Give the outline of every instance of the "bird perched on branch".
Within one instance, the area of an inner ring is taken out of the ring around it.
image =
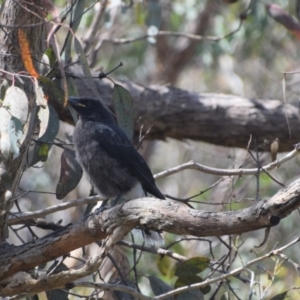
[[[112,115],[108,109],[98,100],[91,98],[69,97],[69,104],[79,114],[79,119],[74,130],[73,138],[78,160],[83,168],[89,176],[91,181],[101,196],[105,199],[117,200],[121,198],[128,200],[143,197],[148,193],[160,199],[165,199],[163,195],[157,187],[152,174],[148,166],[145,161],[135,148],[123,130],[116,124]],[[146,243],[150,245],[158,245],[162,240],[161,236],[156,232],[145,230],[144,235]]]

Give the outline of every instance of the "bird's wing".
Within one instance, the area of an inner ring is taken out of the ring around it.
[[[94,137],[101,147],[103,149],[113,158],[119,161],[121,165],[128,169],[131,175],[135,177],[142,185],[146,192],[148,192],[154,196],[161,199],[165,199],[162,194],[156,186],[153,176],[148,166],[145,161],[135,148],[126,135],[117,125],[113,126],[106,126],[106,125],[97,123],[94,128],[95,128],[95,133]]]

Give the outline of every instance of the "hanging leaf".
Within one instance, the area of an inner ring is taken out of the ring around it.
[[[19,150],[20,146],[19,142],[23,136],[23,133],[22,124],[20,120],[14,117],[11,117],[9,125],[9,132],[8,130],[10,141],[10,151],[13,155],[13,159],[17,158],[19,155]]]
[[[36,101],[38,108],[39,131],[39,138],[44,135],[46,131],[48,126],[50,113],[49,108],[47,104],[47,101],[42,88],[40,87],[42,86],[37,85],[36,88],[35,93],[36,91]]]
[[[57,60],[56,57],[55,53],[51,45],[46,49],[45,54],[45,56],[46,54],[49,60],[50,67],[53,68]]]
[[[15,86],[11,86],[7,89],[3,103],[1,108],[5,108],[6,107],[10,114],[16,118],[20,120],[20,121],[23,126],[26,122],[28,117],[28,100],[26,95],[24,91],[21,89]]]
[[[83,172],[83,171],[80,165],[76,159],[76,154],[74,150],[66,149],[65,149],[62,154],[61,159],[61,171],[59,181],[57,185],[56,191],[56,195],[57,199],[61,199],[63,198],[72,190],[77,186],[82,176]]]
[[[156,263],[157,266],[162,275],[166,276],[170,274],[171,273],[173,268],[172,267],[172,261],[170,257],[166,256],[160,257],[162,256],[157,256]]]
[[[165,293],[170,292],[172,289],[173,288],[158,278],[153,276],[149,276],[148,278],[150,282],[151,287],[154,294],[155,295],[157,296],[162,294]],[[172,300],[175,298],[171,297],[169,297],[165,299],[168,300]]]
[[[28,116],[28,100],[26,95],[19,87],[12,86],[7,89],[3,103],[0,109],[0,151],[6,159],[11,153],[14,159],[19,156],[19,150],[20,146],[24,139],[27,133],[24,126],[26,123]]]
[[[38,157],[40,161],[45,162],[47,161],[48,156],[51,146],[50,144],[44,143],[39,143],[38,152]]]
[[[58,132],[59,128],[59,119],[57,114],[55,110],[51,105],[47,105],[49,110],[49,115],[48,122],[49,123],[42,125],[46,127],[46,130],[42,136],[38,139],[30,150],[28,156],[29,166],[34,166],[37,162],[42,161],[46,161],[48,157],[48,154],[50,150],[53,142]]]
[[[175,283],[174,287],[175,289],[178,288],[187,286],[192,284],[199,283],[203,282],[203,280],[200,276],[194,275],[190,275],[183,277],[179,277]],[[199,288],[199,289],[203,295],[204,295],[210,292],[211,288],[211,287],[209,284],[208,286],[201,288]]]
[[[269,299],[272,300],[282,300],[286,299],[288,291],[286,291],[284,292],[279,294]]]
[[[134,6],[135,20],[138,25],[143,26],[145,23],[144,3],[140,2],[137,2]]]
[[[133,104],[132,99],[130,94],[125,88],[118,84],[115,84],[114,87],[113,91],[113,95],[114,107],[118,123],[118,124],[125,132],[130,140],[132,140],[133,136],[134,123],[134,119]]]
[[[210,259],[206,257],[195,257],[178,264],[175,269],[175,275],[179,277],[184,277],[197,274],[201,272],[206,269],[209,265],[210,261]]]
[[[7,159],[9,155],[11,152],[11,143],[9,134],[9,130],[11,117],[10,113],[3,107],[1,107],[0,110],[0,121],[1,119],[0,126],[0,151],[5,158]]]
[[[60,289],[56,289],[54,290],[50,290],[46,291],[47,299],[50,300],[68,300],[69,298],[69,297],[68,293],[65,292]],[[53,268],[54,270],[54,271],[50,273],[54,274],[58,274],[60,272],[69,270],[67,266],[63,263],[60,263],[57,267],[57,261],[55,261],[49,268],[48,272],[50,272]],[[68,290],[68,288],[66,287],[64,288]]]

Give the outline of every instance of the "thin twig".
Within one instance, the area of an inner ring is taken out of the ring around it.
[[[231,176],[238,175],[236,176],[251,175],[255,175],[257,172],[257,168],[245,169],[221,169],[209,167],[195,162],[191,161],[178,166],[177,166],[156,174],[154,176],[155,179],[160,179],[177,173],[181,171],[186,169],[195,170],[205,173],[214,175],[227,176]],[[293,158],[299,153],[299,149],[295,149],[287,154],[287,155],[280,159],[265,166],[262,166],[261,169],[265,171],[269,171],[277,168]]]

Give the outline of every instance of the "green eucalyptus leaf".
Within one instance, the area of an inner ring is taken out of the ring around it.
[[[195,257],[178,264],[177,265],[175,269],[175,275],[179,277],[185,277],[190,275],[194,275],[199,273],[206,269],[209,265],[210,261],[210,259],[206,257]]]

